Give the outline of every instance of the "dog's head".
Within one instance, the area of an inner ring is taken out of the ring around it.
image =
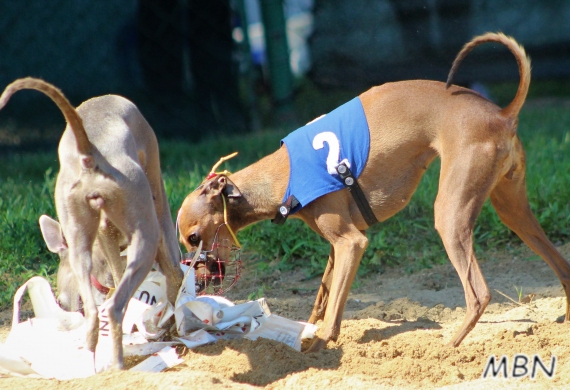
[[[236,185],[225,175],[214,174],[185,198],[178,215],[177,222],[180,235],[180,242],[184,245],[188,252],[189,259],[193,258],[197,250],[201,253],[199,261],[195,262],[190,260],[187,264],[193,264],[196,271],[196,292],[202,294],[221,294],[233,287],[241,275],[241,262],[239,256],[239,244],[234,232],[230,226],[229,215],[230,198],[240,198],[241,194]]]
[[[222,243],[226,246],[233,244],[234,240],[224,218],[224,209],[229,214],[228,206],[229,198],[236,198],[241,197],[241,193],[235,184],[225,175],[217,175],[202,183],[196,190],[189,194],[183,202],[178,215],[178,225],[180,236],[180,242],[184,245],[188,252],[195,252],[202,240],[204,250],[214,250],[217,243]]]
[[[79,287],[69,259],[69,248],[59,223],[46,215],[42,215],[39,220],[40,227],[45,243],[50,251],[59,255],[60,261],[57,276],[57,293],[58,301],[63,309],[69,311],[77,311],[81,309]],[[98,245],[94,245],[92,255],[92,274],[95,279],[106,286],[113,286],[113,282],[112,275],[106,261],[106,258],[102,250]],[[92,286],[93,295],[96,303],[98,306],[104,302],[106,295],[94,286]]]

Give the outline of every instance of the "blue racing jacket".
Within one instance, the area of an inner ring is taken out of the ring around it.
[[[292,214],[319,197],[345,187],[336,170],[336,166],[341,162],[346,162],[355,178],[359,177],[367,161],[370,147],[370,137],[368,125],[360,99],[356,97],[328,114],[322,116],[289,134],[280,142],[285,144],[289,155],[290,165],[289,183],[283,199],[284,203],[292,194],[300,203],[289,212]]]

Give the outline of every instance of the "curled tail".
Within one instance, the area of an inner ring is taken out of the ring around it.
[[[530,59],[526,54],[524,48],[517,43],[513,38],[500,33],[487,33],[476,37],[464,46],[455,59],[447,79],[446,88],[450,86],[453,78],[461,62],[471,50],[483,43],[492,42],[500,43],[506,46],[515,57],[518,65],[520,80],[516,96],[508,106],[501,110],[502,114],[511,118],[515,118],[522,108],[528,92],[530,81]]]
[[[60,90],[56,87],[40,79],[32,78],[29,77],[16,80],[7,86],[0,97],[0,110],[4,107],[14,93],[23,89],[33,89],[43,93],[53,100],[62,112],[68,124],[72,130],[76,139],[78,152],[86,157],[91,155],[92,145],[88,138],[81,119],[77,112]],[[90,159],[89,157],[85,162]]]

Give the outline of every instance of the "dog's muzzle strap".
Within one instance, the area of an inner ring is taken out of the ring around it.
[[[364,219],[369,226],[375,225],[378,221],[370,205],[356,179],[346,164],[342,161],[336,168],[343,183],[348,190],[352,195],[354,200]]]
[[[295,208],[299,203],[299,202],[292,194],[280,207],[275,217],[271,221],[272,223],[280,225],[284,223],[287,219],[290,213],[291,209]]]

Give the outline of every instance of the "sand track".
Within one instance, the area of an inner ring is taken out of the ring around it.
[[[439,266],[410,275],[394,268],[381,275],[359,280],[348,299],[340,339],[318,354],[301,354],[280,343],[267,340],[250,341],[246,340],[225,341],[184,352],[184,363],[167,372],[152,374],[121,372],[106,373],[82,380],[65,381],[7,378],[0,379],[0,388],[43,389],[114,388],[168,388],[221,389],[225,388],[316,389],[349,388],[353,389],[414,388],[541,388],[566,387],[570,382],[570,325],[562,323],[565,307],[562,289],[552,270],[524,248],[514,254],[486,253],[480,256],[483,273],[493,294],[493,300],[478,324],[459,348],[445,348],[445,344],[459,327],[465,313],[462,287],[451,265]],[[285,273],[277,272],[259,279],[251,271],[228,297],[234,300],[244,300],[262,284],[266,287],[264,293],[273,312],[297,320],[307,320],[320,280],[304,280],[301,271]],[[507,356],[510,376],[514,357],[518,354],[537,356],[550,368],[552,355],[557,357],[554,378],[549,378],[540,370],[533,381],[527,375],[520,379],[481,379],[489,356]],[[523,297],[534,293],[531,303],[515,304],[495,290],[517,300],[521,287]],[[5,334],[9,326],[10,312],[2,312],[0,318],[5,323],[0,330]],[[566,258],[570,258],[570,243],[559,248]]]

